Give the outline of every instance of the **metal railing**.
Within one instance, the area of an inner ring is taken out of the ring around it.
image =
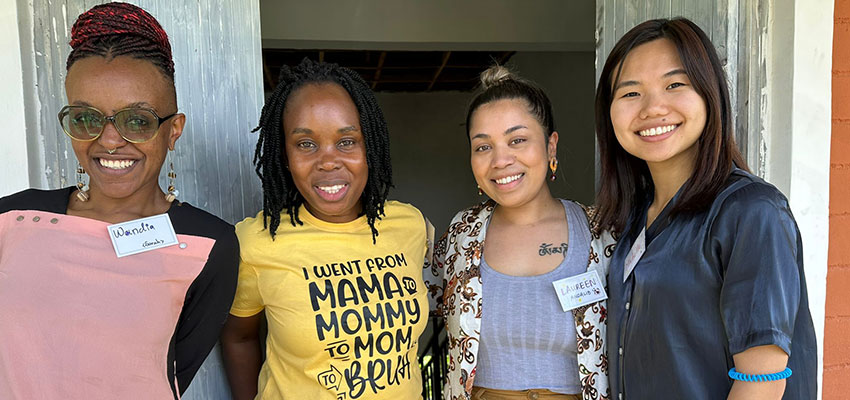
[[[446,336],[441,334],[444,330],[444,326],[442,318],[432,317],[431,321],[434,327],[432,335],[426,346],[425,350],[420,357],[419,361],[422,375],[423,389],[422,395],[424,400],[442,400],[443,382],[447,372],[448,363],[447,356],[448,345]]]

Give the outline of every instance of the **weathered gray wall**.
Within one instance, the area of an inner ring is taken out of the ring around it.
[[[181,199],[234,223],[256,212],[262,204],[262,193],[250,162],[257,136],[249,132],[256,126],[263,102],[262,89],[259,5],[257,0],[205,0],[201,1],[129,0],[146,9],[159,20],[169,35],[174,53],[179,111],[187,115],[186,127],[171,156],[177,173],[176,183]],[[18,0],[18,11],[32,17],[31,30],[22,34],[23,47],[32,46],[31,57],[23,60],[26,97],[28,104],[28,144],[30,156],[30,182],[36,187],[55,188],[74,184],[76,161],[68,139],[62,132],[55,115],[66,102],[64,89],[65,61],[70,51],[69,42],[70,27],[81,12],[104,1],[54,0]],[[230,399],[217,348],[202,367],[183,399]],[[159,183],[165,187],[165,167]]]
[[[183,199],[232,223],[254,213],[261,205],[261,192],[250,162],[257,136],[249,132],[257,123],[262,103],[262,88],[259,10],[257,1],[204,0],[198,1],[138,0],[132,2],[142,6],[158,19],[169,35],[173,49],[179,110],[187,116],[186,127],[171,156],[177,173],[176,185]],[[31,63],[35,66],[34,82],[30,88],[36,99],[36,107],[31,110],[31,152],[35,152],[30,179],[36,186],[54,188],[73,184],[76,161],[68,138],[63,134],[56,118],[57,111],[67,102],[64,90],[65,62],[70,50],[68,45],[71,26],[80,13],[103,1],[35,0],[31,2],[33,20],[32,39],[33,51]],[[160,183],[165,185],[164,168]]]
[[[710,37],[716,48],[727,73],[735,118],[736,138],[753,172],[763,176],[765,169],[765,152],[766,122],[762,116],[766,113],[767,101],[764,90],[767,79],[766,67],[769,0],[596,0],[597,7],[596,40],[596,68],[597,78],[611,49],[619,38],[634,26],[646,20],[656,18],[687,17],[700,26]]]

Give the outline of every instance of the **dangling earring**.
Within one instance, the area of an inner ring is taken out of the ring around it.
[[[86,173],[82,166],[78,162],[78,166],[76,170],[76,174],[77,182],[76,186],[78,190],[76,194],[77,198],[82,202],[85,202],[89,200],[89,196],[88,193],[89,189],[89,185],[83,182],[83,177]]]
[[[477,184],[478,194],[480,196],[484,194],[484,193],[482,189]]]
[[[171,160],[171,155],[169,150],[169,170],[167,175],[168,179],[168,184],[167,193],[165,196],[166,201],[172,202],[176,199],[179,194],[179,192],[175,187],[176,172],[174,171],[173,164]]]
[[[550,181],[554,181],[556,180],[556,176],[555,174],[557,170],[558,165],[558,161],[557,158],[552,157],[554,158],[550,159],[549,165],[550,171],[551,169]]]

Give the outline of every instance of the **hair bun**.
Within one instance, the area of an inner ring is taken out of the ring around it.
[[[140,7],[131,4],[119,2],[113,2],[95,6],[79,16],[72,27],[70,45],[74,50],[89,41],[100,37],[114,35],[134,35],[146,39],[158,47],[161,52],[171,59],[171,47],[166,33],[156,19]]]
[[[516,78],[509,69],[500,65],[494,65],[481,73],[480,77],[481,83],[484,89],[487,89],[508,80],[512,80]]]

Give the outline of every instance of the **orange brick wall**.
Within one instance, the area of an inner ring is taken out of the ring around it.
[[[831,158],[829,214],[829,244],[824,349],[823,400],[847,399],[850,386],[850,0],[836,0],[834,9],[833,78]]]

